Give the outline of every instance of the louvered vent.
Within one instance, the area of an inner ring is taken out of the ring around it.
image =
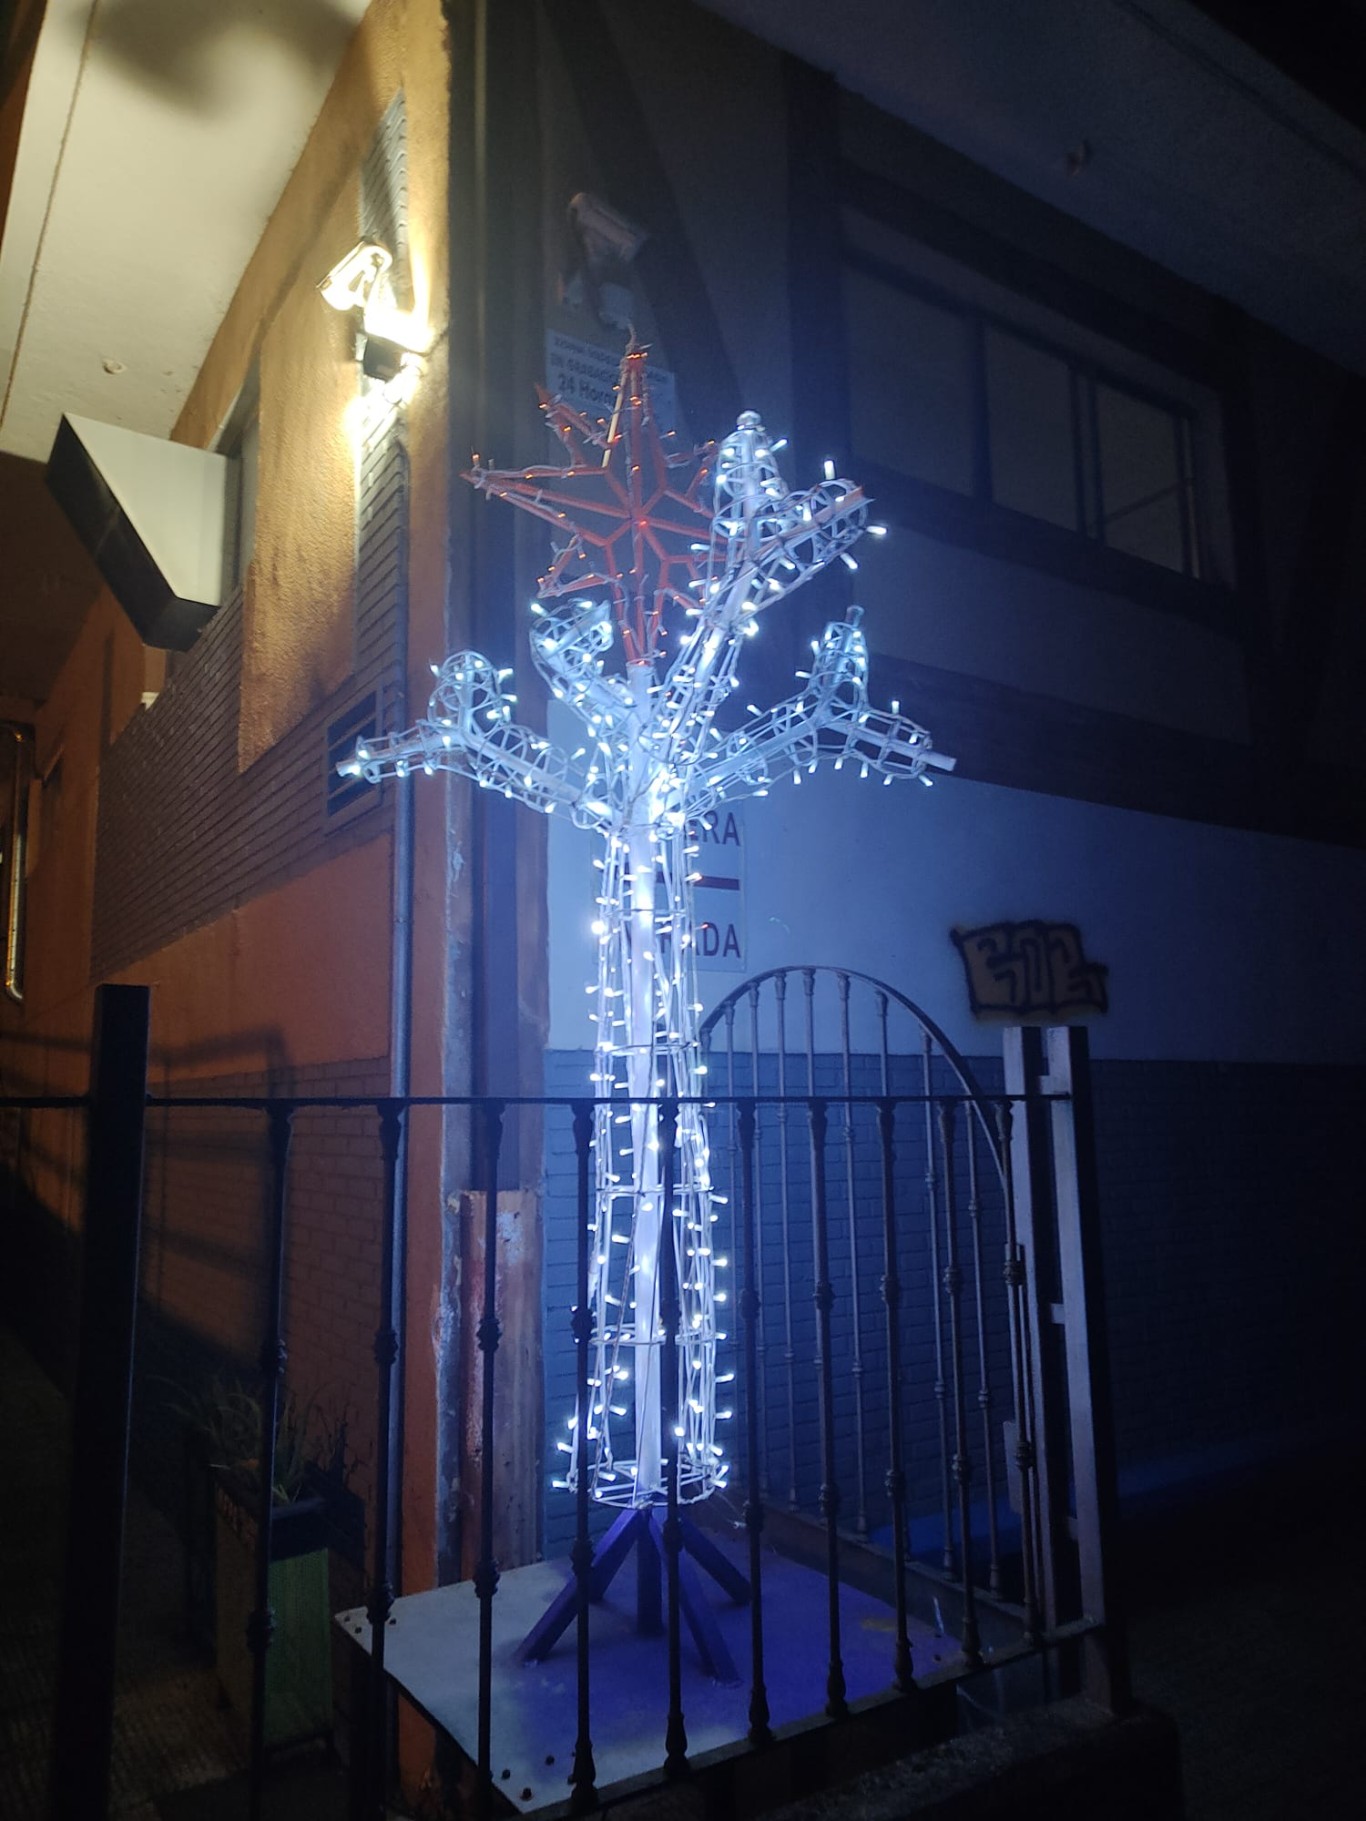
[[[328,725],[326,732],[325,812],[330,825],[345,816],[356,813],[378,800],[378,787],[361,778],[339,775],[336,766],[353,756],[357,742],[377,736],[379,729],[378,698],[373,689],[358,700]]]
[[[400,90],[387,109],[361,167],[360,206],[362,234],[386,246],[395,258],[391,277],[399,307],[408,308],[412,302],[407,233],[408,203],[406,116],[404,96]]]

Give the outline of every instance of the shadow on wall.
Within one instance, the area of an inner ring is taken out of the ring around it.
[[[100,45],[135,83],[198,114],[229,108],[241,68],[222,53],[231,38],[271,39],[287,46],[308,69],[331,70],[355,30],[365,7],[355,0],[201,0],[107,0],[94,22]],[[85,34],[86,16],[78,14],[76,28]]]
[[[51,1205],[52,1184],[65,1176],[73,1207],[84,1193],[84,1112],[74,1110],[0,1110],[0,1316],[9,1321],[53,1381],[65,1391],[73,1384],[80,1285],[80,1232]],[[259,1274],[259,1221],[265,1193],[266,1151],[263,1119],[253,1114],[253,1132],[240,1129],[244,1115],[219,1115],[212,1129],[201,1116],[195,1125],[170,1110],[153,1110],[148,1116],[143,1241],[144,1299],[173,1255],[193,1259],[201,1273],[226,1270],[247,1298]],[[265,1027],[231,1037],[177,1048],[155,1047],[149,1067],[149,1087],[154,1094],[193,1093],[201,1085],[213,1092],[262,1095],[289,1091],[289,1064],[280,1027]],[[88,1042],[6,1030],[0,1092],[29,1096],[48,1092],[48,1055],[89,1055]],[[189,1205],[202,1208],[206,1187],[222,1177],[229,1159],[241,1166],[228,1172],[239,1204],[252,1210],[249,1231],[196,1234],[173,1222],[168,1196],[173,1175],[183,1182]],[[206,1064],[220,1064],[211,1082],[202,1082]],[[239,1130],[227,1130],[224,1121],[235,1116]],[[171,1122],[180,1117],[181,1129],[172,1136]],[[201,1079],[185,1080],[191,1067]],[[67,1134],[68,1121],[82,1130]]]

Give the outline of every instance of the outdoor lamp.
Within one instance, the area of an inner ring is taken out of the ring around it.
[[[325,302],[342,313],[358,308],[364,311],[381,280],[393,265],[393,256],[382,244],[361,239],[332,269],[317,286]]]
[[[421,350],[400,337],[379,330],[405,329],[406,320],[394,307],[389,275],[394,264],[393,255],[379,242],[361,240],[333,267],[317,288],[325,301],[341,313],[360,312],[360,325],[356,339],[356,354],[365,376],[383,387],[385,395],[392,403],[406,402],[412,396],[422,372]]]

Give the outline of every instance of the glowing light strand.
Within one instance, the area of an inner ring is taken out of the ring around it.
[[[366,741],[341,769],[374,781],[419,769],[453,771],[549,814],[559,810],[602,837],[596,910],[597,968],[593,983],[595,1124],[590,1293],[594,1332],[589,1408],[569,1417],[565,1485],[574,1483],[574,1425],[588,1423],[593,1497],[622,1506],[653,1503],[662,1494],[660,1246],[673,1245],[680,1295],[678,1442],[680,1497],[703,1498],[724,1484],[729,1465],[717,1436],[717,1343],[725,1338],[724,1262],[711,1242],[717,1225],[704,1112],[705,1068],[699,1044],[692,887],[697,851],[689,824],[719,802],[767,791],[773,781],[851,759],[889,782],[954,765],[909,718],[870,707],[860,608],[826,627],[799,693],[721,736],[714,720],[734,689],[737,658],[760,615],[849,549],[869,525],[863,492],[832,472],[810,491],[788,491],[760,418],[748,411],[718,448],[674,456],[653,423],[642,349],[633,344],[624,357],[611,422],[595,424],[559,401],[542,402],[571,459],[564,469],[472,470],[473,484],[552,523],[562,538],[532,610],[531,647],[536,669],[585,726],[585,744],[569,754],[515,719],[505,676],[479,654],[459,651],[439,667],[428,718],[406,732]],[[680,1099],[672,1204],[665,1210],[654,1104],[662,1096]],[[667,609],[682,621],[673,659],[664,661]],[[619,631],[625,671],[606,672]]]

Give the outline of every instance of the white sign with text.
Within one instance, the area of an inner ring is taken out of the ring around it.
[[[746,963],[744,904],[744,820],[741,805],[720,805],[688,825],[689,843],[700,849],[692,859],[692,870],[701,876],[694,885],[694,928],[699,969],[710,971],[743,971]]]

